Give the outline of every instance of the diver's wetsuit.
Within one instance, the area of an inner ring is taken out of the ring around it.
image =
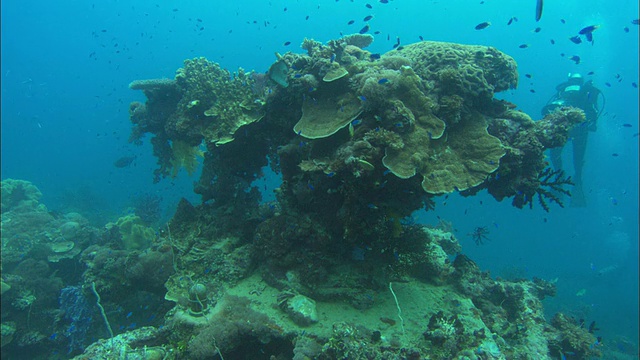
[[[601,112],[598,108],[598,99],[601,95],[601,91],[593,86],[591,81],[583,83],[582,78],[570,78],[569,80],[560,84],[556,88],[557,92],[542,110],[543,116],[551,112],[556,108],[562,106],[572,106],[582,109],[585,113],[586,121],[574,127],[570,132],[570,136],[573,146],[573,156],[574,174],[572,178],[574,184],[571,205],[580,207],[587,206],[582,187],[582,176],[588,136],[588,131],[596,131],[597,127],[597,120]],[[554,169],[562,169],[562,147],[550,149],[551,161]]]

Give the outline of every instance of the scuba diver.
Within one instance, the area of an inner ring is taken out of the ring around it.
[[[589,132],[595,132],[597,128],[597,121],[604,108],[605,100],[603,93],[593,85],[591,80],[585,82],[583,77],[578,73],[569,73],[567,81],[556,86],[556,92],[542,109],[542,115],[544,116],[552,112],[557,108],[564,106],[572,106],[583,110],[586,117],[586,121],[574,127],[570,132],[570,136],[573,146],[573,158],[574,174],[572,178],[574,185],[571,202],[572,206],[581,207],[587,206],[582,186],[582,175],[588,135]],[[551,158],[551,162],[555,170],[562,169],[562,147],[550,149]],[[602,104],[598,103],[602,97]]]

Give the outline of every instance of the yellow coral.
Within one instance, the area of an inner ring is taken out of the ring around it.
[[[122,237],[124,248],[128,250],[142,250],[148,248],[153,240],[155,239],[155,232],[152,228],[145,226],[140,217],[131,214],[126,216],[119,218],[115,224],[111,223],[107,224],[107,228],[117,226]]]
[[[197,169],[199,162],[197,157],[203,157],[203,153],[198,146],[193,147],[182,141],[177,140],[172,142],[172,156],[171,160],[172,170],[172,177],[175,178],[181,168],[184,168],[189,176],[193,175]]]

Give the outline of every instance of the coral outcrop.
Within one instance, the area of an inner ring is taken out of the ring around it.
[[[429,42],[406,45],[382,55],[365,50],[374,38],[360,33],[324,43],[306,38],[301,47],[307,52],[279,54],[267,73],[231,72],[204,58],[188,59],[173,80],[134,81],[130,88],[143,90],[149,101],[129,105],[134,143],[148,132],[159,164],[155,180],[176,175],[181,167],[194,174],[202,154],[202,170],[193,190],[202,196],[202,203],[194,205],[183,199],[171,221],[156,232],[132,214],[101,231],[91,244],[75,240],[83,227],[69,219],[54,225],[64,239],[56,247],[62,252],[71,240],[82,255],[63,261],[78,261],[84,270],[74,278],[84,284],[63,292],[88,301],[64,301],[64,308],[90,307],[101,293],[103,322],[117,324],[112,339],[90,345],[81,357],[108,358],[110,341],[127,357],[186,358],[349,358],[464,359],[559,358],[566,354],[597,355],[598,338],[562,314],[548,322],[543,312],[542,298],[556,294],[554,285],[539,279],[509,281],[492,278],[465,255],[450,227],[431,228],[415,223],[410,215],[420,208],[434,209],[434,196],[459,191],[468,197],[485,188],[498,200],[511,198],[515,207],[531,206],[535,195],[546,209],[570,181],[546,168],[543,151],[564,144],[570,129],[585,118],[581,111],[565,107],[537,122],[493,95],[518,85],[514,59],[492,47]],[[6,339],[19,337],[21,344],[43,338],[20,325],[31,308],[50,308],[63,286],[42,255],[27,260],[13,256],[9,272],[3,274],[12,309],[16,331],[7,325]],[[266,165],[282,177],[273,201],[264,202],[255,180],[261,179]],[[107,336],[94,323],[77,340],[61,340],[57,347],[82,344],[87,336]],[[23,279],[48,278],[49,291]],[[153,326],[135,330],[130,316]],[[148,321],[141,316],[150,307],[154,312]],[[56,322],[57,329],[70,328]]]

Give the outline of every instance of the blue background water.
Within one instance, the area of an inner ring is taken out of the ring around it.
[[[296,47],[306,37],[324,41],[359,31],[366,15],[374,15],[370,31],[380,31],[369,51],[388,52],[399,36],[403,45],[423,39],[493,46],[515,57],[521,76],[519,88],[499,95],[535,117],[568,72],[593,73],[594,84],[602,89],[608,101],[597,132],[590,134],[584,178],[588,204],[587,208],[553,208],[549,214],[539,208],[518,210],[505,201],[500,204],[484,193],[472,198],[439,197],[436,212],[415,214],[417,220],[436,224],[436,216],[453,221],[465,251],[484,268],[497,275],[522,274],[558,280],[558,296],[545,302],[550,315],[559,310],[597,321],[605,338],[621,335],[637,340],[638,330],[638,90],[630,84],[638,81],[638,27],[630,22],[638,17],[637,1],[615,1],[546,1],[541,22],[534,22],[535,1],[439,1],[397,0],[385,5],[373,0],[305,1],[203,1],[199,2],[121,1],[2,1],[2,177],[30,180],[43,191],[45,204],[51,209],[79,209],[97,221],[114,220],[130,206],[132,197],[146,193],[161,195],[169,218],[180,196],[198,202],[192,191],[192,179],[182,172],[179,177],[152,184],[155,163],[148,141],[140,148],[126,143],[129,133],[128,102],[145,100],[142,93],[127,89],[133,79],[173,77],[185,58],[204,56],[234,71],[238,66],[264,72],[275,59],[274,52],[303,51]],[[595,43],[576,45],[567,40],[586,25],[602,25],[594,33]],[[477,247],[467,234],[477,226],[489,226],[491,242]],[[133,154],[138,156],[130,168],[114,168],[116,158]],[[474,25],[488,20],[493,24],[478,32]],[[579,66],[567,59],[574,54],[583,58]],[[520,20],[507,27],[510,17]],[[570,164],[570,150],[565,161]]]

